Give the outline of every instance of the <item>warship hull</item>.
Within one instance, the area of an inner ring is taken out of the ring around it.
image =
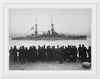
[[[59,37],[53,36],[48,36],[50,37],[43,36],[31,37],[32,36],[28,37],[12,37],[12,40],[86,40],[87,38],[87,36],[83,35],[85,36],[63,36]]]

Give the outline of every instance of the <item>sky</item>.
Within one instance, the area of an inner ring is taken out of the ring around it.
[[[61,33],[86,33],[90,34],[91,30],[91,26],[92,14],[92,10],[90,9],[9,9],[9,33],[12,34],[30,34],[34,33],[34,30],[36,29],[31,30],[31,27],[35,27],[36,20],[37,18],[37,26],[38,24],[37,28],[39,33],[43,33],[45,30],[46,32],[51,29],[51,22],[55,23],[54,24],[54,28],[56,32]]]

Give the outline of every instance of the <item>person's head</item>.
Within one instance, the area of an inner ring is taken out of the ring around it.
[[[91,49],[91,46],[88,46],[89,49]]]
[[[53,50],[55,47],[56,46],[52,46]]]
[[[16,48],[16,46],[13,47]]]
[[[26,50],[29,48],[25,47]]]
[[[84,47],[84,44],[82,44],[82,47]]]
[[[73,46],[69,45],[69,49],[70,48]]]
[[[24,49],[24,46],[22,46],[22,49]]]
[[[59,48],[59,45],[57,45],[57,48]]]
[[[42,46],[45,48],[45,45]]]
[[[70,47],[68,44],[68,49]]]
[[[40,47],[40,45],[37,46]]]
[[[76,48],[75,44],[73,47]]]
[[[79,44],[79,47],[81,47],[81,44]]]
[[[74,46],[71,46],[71,48],[74,48]]]
[[[10,47],[11,49],[13,48],[11,47]]]
[[[65,50],[67,47],[68,46],[65,46]]]
[[[35,48],[34,44],[32,47],[33,48]]]
[[[31,45],[29,48],[30,49],[32,49]]]
[[[21,49],[23,47],[18,48]]]

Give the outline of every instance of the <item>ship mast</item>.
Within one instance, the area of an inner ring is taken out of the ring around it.
[[[36,18],[35,30],[35,37],[39,36],[38,35],[37,26],[37,20]]]
[[[54,35],[54,28],[53,19],[51,19],[51,24],[52,28],[51,29],[51,34]]]

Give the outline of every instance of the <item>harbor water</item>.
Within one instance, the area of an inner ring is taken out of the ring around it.
[[[37,47],[39,46],[37,45],[44,46],[42,45],[49,46],[47,45],[54,46],[58,46],[56,45],[62,46],[62,45],[66,46],[71,45],[75,45],[77,48],[79,45],[80,44],[84,44],[86,47],[91,46],[91,38],[87,38],[86,40],[56,40],[52,41],[48,40],[50,41],[46,40],[48,41],[44,40],[37,40],[39,41],[33,40],[10,40],[9,43],[9,47],[14,46],[14,45],[18,47],[16,48],[18,48],[23,45],[26,47],[33,46],[33,45]]]

